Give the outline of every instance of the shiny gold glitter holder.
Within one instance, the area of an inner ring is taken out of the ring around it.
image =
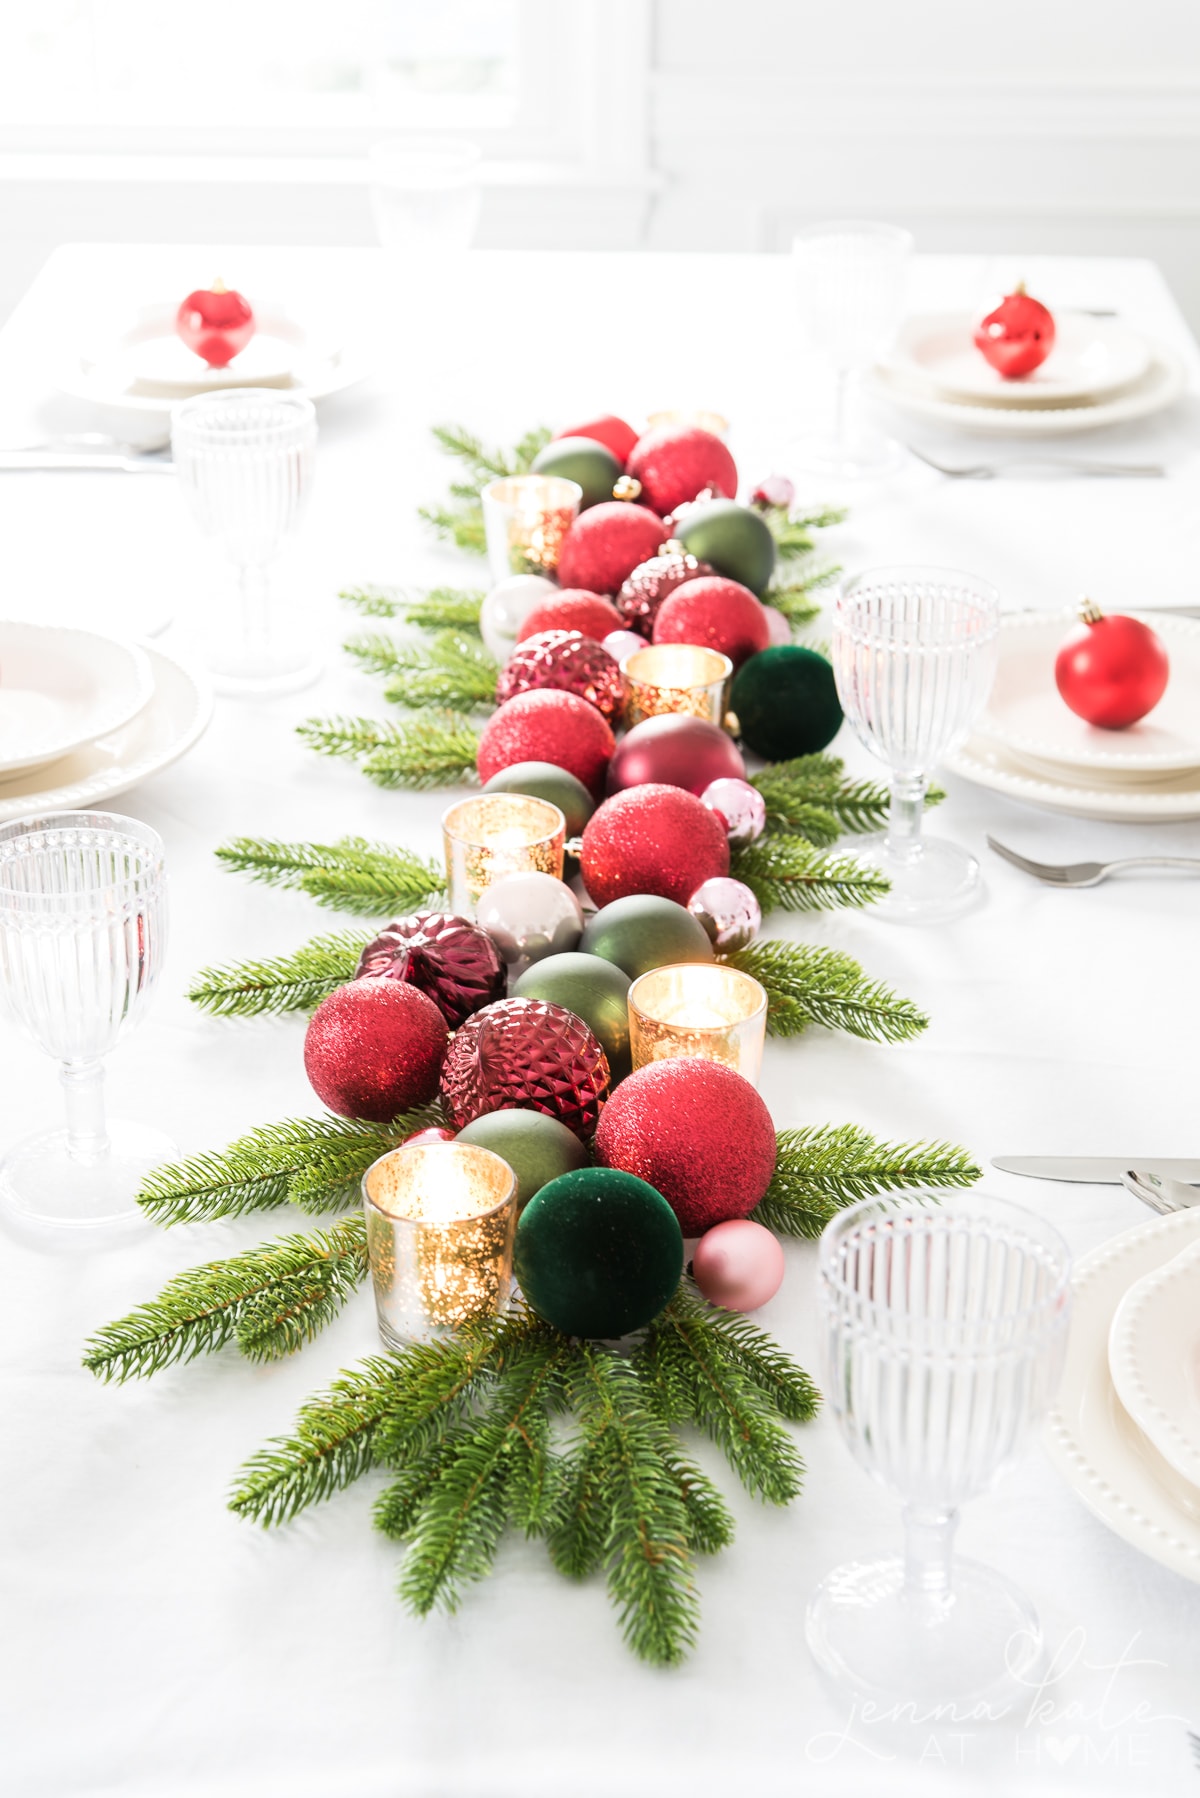
[[[698,1058],[721,1062],[757,1085],[762,1066],[768,998],[762,985],[744,972],[722,964],[685,964],[664,967],[641,975],[629,986],[628,1001],[632,1063],[634,1070],[653,1061],[674,1058]]]
[[[441,817],[450,912],[473,918],[478,897],[490,885],[510,874],[542,871],[560,879],[564,871],[565,819],[561,810],[550,802],[529,796],[497,793],[485,794],[455,803]]]
[[[381,1340],[389,1350],[432,1340],[467,1320],[500,1312],[508,1303],[512,1279],[512,1253],[517,1214],[517,1179],[511,1167],[497,1155],[477,1145],[453,1142],[400,1147],[370,1165],[362,1181],[368,1248]]]
[[[630,726],[652,716],[672,714],[702,718],[721,727],[725,717],[727,688],[734,668],[728,656],[706,647],[682,644],[660,644],[635,650],[623,659],[620,666],[628,686],[627,719]]]
[[[581,509],[582,489],[579,484],[564,477],[529,474],[496,479],[483,487],[481,496],[489,570],[492,580],[497,583],[515,574],[554,575],[563,539]]]

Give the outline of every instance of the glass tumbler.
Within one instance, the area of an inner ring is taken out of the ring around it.
[[[932,771],[943,756],[963,741],[986,703],[995,672],[1000,597],[987,582],[955,570],[926,567],[882,567],[849,581],[835,603],[831,652],[838,694],[847,719],[862,744],[892,770],[891,803],[887,832],[863,842],[855,854],[887,875],[892,890],[876,907],[880,913],[902,921],[924,922],[951,915],[972,901],[981,883],[978,861],[955,844],[921,835],[925,796]]]
[[[218,543],[237,573],[237,612],[232,623],[222,618],[208,645],[206,658],[217,690],[242,697],[295,691],[316,679],[321,669],[293,617],[283,621],[269,580],[269,566],[280,551],[284,537],[296,530],[308,500],[314,472],[317,431],[316,412],[310,400],[268,389],[239,388],[196,396],[177,405],[172,412],[172,449],[182,495],[202,533]]]
[[[99,812],[64,812],[30,818],[0,828],[0,984],[7,1009],[44,1052],[59,1060],[66,1101],[66,1129],[39,1132],[18,1143],[0,1163],[0,1203],[18,1220],[77,1229],[122,1223],[140,1217],[134,1198],[147,1170],[176,1156],[172,1140],[153,1126],[105,1119],[102,1059],[141,1017],[160,971],[166,941],[167,903],[162,841],[152,828],[127,817]]]
[[[855,1562],[831,1572],[809,1601],[806,1629],[809,1646],[824,1673],[858,1691],[900,1705],[961,1707],[996,1698],[1034,1673],[1043,1652],[1040,1625],[1030,1602],[999,1573],[952,1554],[959,1506],[986,1488],[1019,1455],[1049,1407],[1061,1372],[1070,1306],[1069,1253],[1060,1235],[1032,1211],[982,1195],[926,1195],[862,1200],[837,1214],[822,1234],[819,1255],[819,1307],[825,1392],[853,1456],[869,1474],[904,1503],[905,1554]]]

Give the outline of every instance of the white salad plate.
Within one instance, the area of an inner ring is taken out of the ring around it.
[[[1164,1460],[1200,1492],[1200,1244],[1199,1240],[1133,1286],[1118,1306],[1109,1335],[1109,1363],[1113,1383],[1121,1403]]]
[[[1079,1262],[1073,1282],[1073,1309],[1064,1371],[1055,1406],[1046,1423],[1045,1440],[1051,1459],[1066,1482],[1098,1518],[1142,1553],[1189,1579],[1200,1583],[1200,1491],[1182,1478],[1139,1429],[1120,1402],[1109,1370],[1109,1337],[1117,1310],[1132,1286],[1171,1262],[1182,1250],[1200,1241],[1200,1207],[1157,1219],[1105,1244]]]
[[[1151,348],[1143,336],[1119,322],[1066,311],[1055,314],[1055,344],[1043,365],[1020,379],[1006,379],[990,366],[973,341],[976,318],[965,313],[924,314],[907,318],[883,364],[888,374],[935,398],[979,405],[1017,407],[1094,403],[1126,389],[1147,374],[1151,359]]]
[[[120,729],[145,708],[154,690],[153,672],[145,651],[133,644],[85,629],[12,620],[0,621],[0,787],[6,786],[8,776],[57,761],[79,747]]]
[[[1081,781],[1071,770],[1051,769],[1026,760],[977,734],[944,758],[943,767],[981,787],[1038,808],[1070,816],[1110,822],[1168,822],[1200,819],[1200,769],[1161,778],[1153,784],[1114,780],[1107,785],[1103,776]]]

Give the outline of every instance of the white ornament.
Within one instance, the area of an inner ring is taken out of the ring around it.
[[[523,960],[531,962],[576,949],[583,931],[583,913],[577,897],[564,882],[545,872],[526,872],[505,876],[485,889],[476,903],[476,923],[490,935],[504,961],[510,965]]]
[[[503,666],[511,654],[517,640],[517,636],[528,614],[549,595],[557,591],[556,584],[545,577],[533,575],[514,575],[500,582],[484,599],[481,610],[480,627],[484,643],[490,654]]]

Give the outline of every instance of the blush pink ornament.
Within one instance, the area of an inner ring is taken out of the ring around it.
[[[731,954],[748,946],[760,929],[762,919],[760,905],[750,888],[738,880],[725,876],[713,876],[696,888],[688,902],[687,910],[702,924],[717,954]]]
[[[771,646],[787,645],[792,642],[792,630],[788,619],[778,608],[768,605],[763,607],[766,616]]]
[[[622,629],[609,632],[603,640],[603,647],[607,652],[619,665],[628,656],[646,647],[646,639],[634,631]]]
[[[749,781],[734,777],[724,777],[711,781],[700,794],[703,803],[718,815],[724,825],[731,847],[741,847],[758,839],[766,825],[766,805],[762,795]]]
[[[767,1303],[780,1289],[785,1271],[784,1253],[780,1242],[768,1229],[748,1218],[724,1221],[706,1232],[696,1245],[691,1266],[692,1275],[702,1295],[712,1304],[736,1312],[752,1311]]]

